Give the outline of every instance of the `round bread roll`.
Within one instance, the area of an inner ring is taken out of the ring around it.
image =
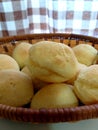
[[[19,66],[15,59],[14,59],[10,56],[6,54],[0,54],[0,70],[7,69],[9,69],[20,70]]]
[[[22,106],[30,102],[33,96],[33,88],[32,81],[27,75],[22,72],[10,69],[6,69],[8,70],[1,70],[0,73],[0,104],[2,104],[18,107],[18,106]]]
[[[79,62],[88,66],[89,66],[97,62],[98,58],[97,54],[97,50],[92,46],[88,44],[80,44],[76,45],[76,46],[72,48]]]
[[[20,67],[21,68],[23,68],[25,66],[25,62],[26,62],[28,56],[28,52],[30,48],[30,47],[33,45],[27,42],[21,42],[21,43],[17,45],[13,51],[12,57],[16,60]]]
[[[98,65],[92,65],[88,67],[87,68],[80,72],[74,84],[74,89],[73,87],[75,94],[76,92],[77,97],[81,100],[82,103],[87,104],[91,104],[98,103]]]
[[[42,41],[32,45],[32,46],[29,51],[29,56],[28,60],[27,65],[31,72],[32,74],[32,70],[35,76],[35,77],[46,82],[56,83],[59,82],[63,82],[68,80],[75,76],[78,71],[78,63],[77,59],[74,54],[71,48],[64,44],[55,42],[46,41]]]
[[[44,87],[37,92],[32,99],[31,104],[31,108],[39,109],[40,108],[55,108],[70,107],[74,107],[78,105],[78,100],[75,95],[71,87],[72,86],[67,84],[61,83],[57,83],[59,84],[52,84]]]

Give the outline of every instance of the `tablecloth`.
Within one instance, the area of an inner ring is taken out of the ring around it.
[[[35,33],[74,33],[88,35],[94,36],[98,36],[98,0],[0,0],[0,37],[13,35],[17,35]]]

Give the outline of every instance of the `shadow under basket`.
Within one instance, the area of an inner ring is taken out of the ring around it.
[[[28,122],[37,123],[48,123],[67,122],[71,122],[83,120],[90,119],[98,118],[98,104],[88,105],[83,105],[71,108],[62,108],[48,109],[42,108],[44,109],[33,109],[21,107],[13,107],[1,104],[0,105],[0,117],[7,119],[18,121]],[[13,36],[0,38],[0,53],[11,55],[14,48],[22,41],[27,41],[32,44],[35,44],[36,42],[45,40],[59,42],[66,44],[72,47],[78,44],[83,44],[81,43],[89,44],[96,48],[98,51],[98,38],[93,37],[89,36],[80,35],[74,34],[63,34],[59,33],[61,34],[29,34],[18,36]]]

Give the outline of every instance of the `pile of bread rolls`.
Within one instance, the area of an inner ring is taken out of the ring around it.
[[[16,107],[23,106],[29,103],[29,107],[33,109],[33,108],[37,109],[42,108],[55,108],[72,107],[79,106],[80,101],[83,105],[87,104],[91,104],[98,103],[98,70],[97,59],[98,61],[97,51],[94,47],[88,44],[79,44],[72,48],[62,43],[59,43],[51,41],[40,41],[35,44],[31,44],[27,42],[22,42],[15,47],[13,51],[12,56],[10,56],[6,54],[0,54],[0,104],[4,104]]]

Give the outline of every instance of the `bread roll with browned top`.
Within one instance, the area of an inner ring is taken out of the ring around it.
[[[28,76],[22,72],[10,69],[6,69],[8,70],[1,70],[0,73],[0,104],[3,104],[17,107],[22,106],[30,102],[33,96],[33,87],[32,80],[28,77],[30,76]]]
[[[79,73],[77,80],[75,82],[74,87],[74,91],[79,99],[80,99],[82,103],[87,104],[91,104],[98,103],[98,65],[92,65],[88,67]]]
[[[72,86],[67,84],[61,83],[57,83],[59,84],[52,84],[44,87],[37,92],[32,99],[31,104],[31,108],[39,109],[42,108],[58,108],[69,107],[73,107],[78,106],[78,100],[73,91],[71,87]]]
[[[61,82],[66,81],[70,79],[75,76],[78,71],[78,62],[71,48],[68,46],[64,44],[50,41],[42,41],[32,45],[32,46],[29,51],[29,58],[27,64],[27,65],[31,72],[31,74],[33,70],[33,73],[37,78],[46,82]]]

